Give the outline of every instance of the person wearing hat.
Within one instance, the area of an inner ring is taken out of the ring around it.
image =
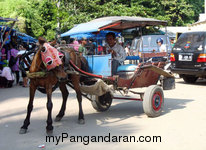
[[[166,52],[166,47],[164,43],[163,45],[163,39],[162,38],[158,38],[156,41],[157,44],[159,48],[159,52]]]
[[[85,47],[87,43],[87,42],[86,38],[82,38],[82,40],[81,45],[80,45],[78,50],[80,54],[81,57],[84,53],[85,56],[86,52],[86,47]]]

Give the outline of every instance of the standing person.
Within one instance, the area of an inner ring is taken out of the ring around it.
[[[19,69],[21,70],[21,72],[23,80],[23,85],[21,86],[26,87],[27,87],[28,79],[27,78],[26,71],[30,70],[29,69],[25,63],[24,61],[26,61],[22,59],[22,54],[23,56],[26,52],[26,49],[21,45],[19,46],[19,50],[18,54],[17,54],[20,60],[19,63],[20,61],[19,65]]]
[[[80,56],[83,56],[83,53],[85,56],[86,52],[86,47],[85,47],[87,43],[87,42],[86,38],[82,38],[81,46],[80,46],[78,50],[80,54]]]
[[[175,43],[173,37],[170,41],[172,48],[174,47]]]
[[[78,41],[75,39],[73,42],[73,47],[77,52],[78,50],[80,45]]]
[[[16,84],[20,83],[19,82],[19,58],[17,56],[19,51],[13,47],[15,47],[12,43],[11,46],[10,44],[11,48],[9,52],[8,53],[8,59],[9,61],[12,57],[10,56],[12,56],[16,59],[16,63],[12,66],[11,67],[12,72],[15,72],[16,76]]]
[[[85,46],[87,50],[86,55],[94,55],[95,53],[95,46],[93,42],[93,40],[94,39],[90,38]]]
[[[130,44],[128,43],[125,47],[125,51],[127,56],[130,56]]]
[[[166,52],[166,46],[167,45],[163,44],[163,39],[162,38],[158,38],[156,41],[157,45],[158,43],[159,49],[158,47],[159,52]]]
[[[106,51],[107,53],[111,53],[112,55],[112,75],[115,75],[117,71],[118,66],[122,64],[123,64],[124,61],[126,57],[126,54],[124,49],[121,45],[117,43],[115,35],[115,33],[111,32],[110,32],[106,34]]]

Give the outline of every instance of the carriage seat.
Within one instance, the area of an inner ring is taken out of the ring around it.
[[[119,75],[119,77],[127,79],[131,78],[133,76],[134,72],[138,66],[133,64],[128,64],[126,65],[122,65],[117,68],[117,75]]]
[[[135,71],[135,70],[137,67],[137,65],[131,64],[126,64],[128,65],[124,65],[118,66],[117,71],[118,72],[123,72],[121,71],[126,72],[131,72]]]

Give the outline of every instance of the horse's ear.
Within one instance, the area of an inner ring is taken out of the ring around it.
[[[57,44],[57,40],[55,40],[50,43],[51,46],[55,46]]]
[[[47,42],[45,38],[41,37],[39,37],[38,40],[40,45],[42,45],[46,42]]]

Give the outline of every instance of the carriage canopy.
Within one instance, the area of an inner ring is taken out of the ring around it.
[[[98,18],[86,23],[79,24],[74,27],[70,30],[62,34],[61,33],[61,37],[70,36],[75,34],[93,32],[98,32],[102,30],[108,30],[115,31],[119,32],[123,30],[138,27],[150,26],[161,25],[166,26],[167,24],[167,22],[151,18],[135,17],[123,16],[109,16],[111,17],[106,17]]]

